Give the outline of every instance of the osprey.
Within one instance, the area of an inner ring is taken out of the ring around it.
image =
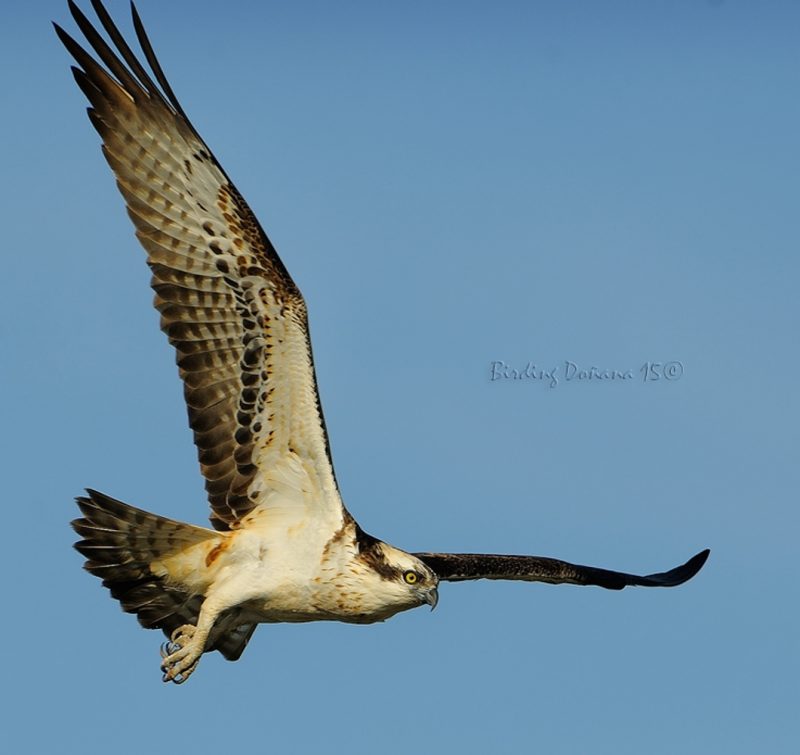
[[[436,607],[439,581],[498,579],[580,584],[619,589],[629,585],[670,587],[692,578],[706,562],[708,549],[668,572],[639,576],[531,556],[405,552],[365,533],[344,506],[339,493],[317,389],[304,299],[256,218],[184,112],[166,78],[133,5],[133,25],[150,72],[135,55],[99,0],[91,1],[113,49],[71,0],[70,11],[100,63],[56,24],[56,33],[80,66],[72,68],[76,82],[90,102],[89,115],[148,258],[161,326],[177,353],[177,362],[210,506],[212,530],[150,514],[92,490],[76,500],[83,515],[72,523],[87,570],[100,578],[125,611],[135,613],[143,627],[162,629],[168,638],[161,651],[163,680],[181,683],[190,677],[203,653],[217,650],[228,660],[238,660],[258,623],[328,620],[370,624],[423,604]]]

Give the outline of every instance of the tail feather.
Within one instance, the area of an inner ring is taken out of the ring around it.
[[[89,497],[80,497],[76,499],[84,517],[71,522],[75,531],[85,539],[76,544],[75,548],[89,559],[85,567],[92,572],[93,567],[136,564],[145,567],[153,560],[172,554],[215,537],[216,533],[209,530],[162,517],[133,507],[93,490],[88,490]]]
[[[147,628],[160,629],[169,637],[175,629],[186,624],[196,624],[205,595],[185,585],[169,580],[163,569],[153,568],[155,564],[204,543],[211,547],[222,536],[218,532],[169,519],[141,510],[93,490],[87,490],[87,495],[76,499],[83,516],[73,521],[71,526],[82,539],[74,546],[87,559],[83,567],[101,579],[125,612],[136,614],[141,625]],[[207,650],[218,649],[228,660],[235,660],[241,655],[255,627],[251,624],[238,624],[223,615],[209,638]]]

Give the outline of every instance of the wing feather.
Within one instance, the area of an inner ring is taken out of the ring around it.
[[[71,0],[70,10],[98,61],[56,24],[56,32],[79,66],[72,72],[90,103],[89,118],[103,140],[103,152],[114,173],[140,241],[147,252],[162,328],[175,349],[192,429],[216,528],[235,528],[258,507],[271,505],[275,492],[304,506],[319,507],[336,519],[343,516],[318,395],[303,298],[249,207],[187,118],[161,68],[134,7],[133,25],[150,72],[133,52],[99,0],[91,1],[110,44]]]
[[[710,552],[707,548],[693,557],[684,564],[666,572],[641,576],[574,564],[546,557],[483,554],[419,553],[414,554],[430,567],[442,581],[459,581],[483,579],[537,581],[556,584],[567,583],[582,585],[594,585],[617,590],[629,586],[670,587],[679,585],[691,579],[704,565]]]

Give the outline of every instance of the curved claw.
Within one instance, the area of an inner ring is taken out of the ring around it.
[[[162,682],[172,682],[176,684],[183,684],[188,679],[195,669],[197,665],[197,660],[186,667],[177,669],[162,662],[161,669],[163,673],[162,678]]]
[[[166,683],[171,682],[178,685],[182,684],[188,679],[189,675],[181,673],[171,677],[170,672],[166,671],[162,676],[162,682]]]
[[[194,640],[196,627],[192,625],[183,625],[172,632],[169,639],[160,646],[162,681],[182,684],[188,679],[196,667],[202,652],[202,645]]]
[[[170,655],[171,655],[181,648],[180,645],[172,641],[166,641],[160,645],[160,654],[162,659],[166,659]]]

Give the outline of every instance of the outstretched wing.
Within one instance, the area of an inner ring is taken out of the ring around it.
[[[619,590],[627,586],[668,587],[677,586],[691,579],[702,567],[708,558],[710,550],[706,549],[693,557],[684,564],[669,571],[642,576],[573,564],[545,557],[478,554],[418,553],[414,555],[428,565],[442,581],[459,581],[483,579],[535,581],[557,584],[562,583],[599,586],[609,589]]]
[[[81,68],[72,67],[75,79],[90,101],[89,118],[103,140],[103,152],[115,175],[140,241],[147,252],[162,328],[175,348],[192,430],[212,510],[211,521],[219,529],[235,528],[254,508],[288,498],[319,509],[314,513],[339,518],[342,514],[315,377],[304,301],[258,221],[187,118],[162,71],[136,11],[132,5],[134,27],[151,75],[135,56],[99,0],[91,2],[115,50],[111,48],[71,0],[70,11],[103,66],[56,24],[56,32]]]

